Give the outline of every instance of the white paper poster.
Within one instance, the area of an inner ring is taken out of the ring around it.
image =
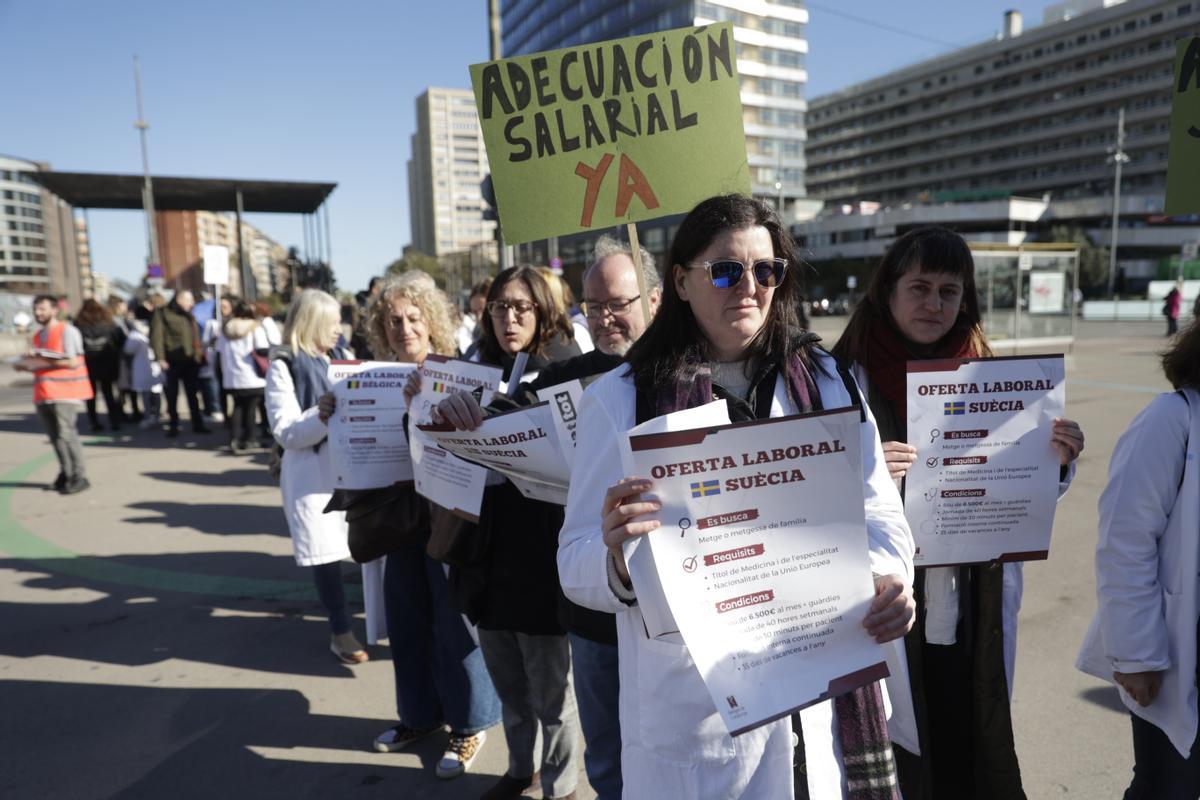
[[[629,447],[636,474],[653,479],[652,495],[664,504],[657,517],[664,525],[647,537],[665,596],[691,655],[729,732],[736,736],[812,704],[886,677],[885,653],[861,625],[875,593],[864,512],[859,410],[850,409],[679,432],[629,436]]]
[[[1029,274],[1029,313],[1062,313],[1065,308],[1065,274],[1057,271],[1036,271]]]
[[[556,410],[546,401],[534,405],[486,417],[479,427],[472,431],[458,430],[449,424],[420,426],[420,430],[440,447],[464,460],[492,469],[504,475],[527,497],[560,505],[566,504],[570,472],[555,425]]]
[[[921,566],[1046,559],[1058,493],[1060,462],[1050,442],[1053,419],[1063,414],[1065,400],[1063,359],[1062,355],[908,361],[907,392],[908,441],[919,453],[905,481],[905,508],[917,548],[913,564]]]
[[[431,354],[421,366],[421,391],[413,400],[409,413],[410,427],[410,445],[416,491],[438,505],[472,522],[477,522],[487,475],[487,469],[463,461],[435,444],[416,425],[430,423],[433,406],[454,391],[475,391],[480,405],[487,405],[498,388],[503,372],[500,368]]]
[[[336,360],[331,362],[328,373],[337,402],[336,409],[328,424],[329,459],[334,471],[335,489],[367,489],[384,487],[400,481],[412,480],[413,474],[409,448],[403,425],[405,406],[402,389],[416,365],[390,362]]]
[[[230,259],[228,247],[220,245],[205,245],[202,250],[203,270],[203,280],[206,285],[228,285],[230,273]]]
[[[583,391],[582,383],[578,380],[573,380],[539,390],[536,394],[540,400],[550,402],[553,415],[553,421],[568,469],[574,466],[576,431],[578,420],[578,411]]]

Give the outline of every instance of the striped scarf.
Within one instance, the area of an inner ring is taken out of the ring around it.
[[[879,683],[875,682],[833,698],[849,800],[900,800],[901,796],[887,728],[884,704]],[[661,415],[702,405],[713,399],[711,371],[707,364],[698,364],[678,384],[659,387],[656,395],[656,412]],[[799,353],[782,369],[790,398],[802,414],[822,409],[819,391],[803,358]],[[796,781],[806,780],[805,764],[796,763]],[[800,738],[799,714],[792,715],[794,733]],[[807,786],[797,786],[797,796],[808,797]],[[803,743],[797,750],[797,762],[803,758]]]

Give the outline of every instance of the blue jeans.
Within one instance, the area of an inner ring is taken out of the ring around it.
[[[350,614],[347,607],[343,581],[343,565],[341,561],[312,566],[311,568],[318,596],[322,605],[326,611],[333,634],[338,635],[349,632],[352,626]]]
[[[213,374],[208,376],[199,376],[198,378],[201,400],[204,413],[209,416],[220,410],[223,414],[223,409],[221,408],[219,387],[217,379]]]
[[[501,705],[484,662],[483,654],[470,635],[449,594],[443,566],[415,548],[403,547],[387,555],[384,580],[384,596],[395,681],[398,716],[402,723],[415,729],[447,723],[456,734],[473,734],[493,726],[501,720]]]
[[[586,745],[585,764],[589,782],[597,794],[598,800],[618,800],[622,797],[621,742],[619,715],[618,646],[600,643],[569,633],[579,717]]]

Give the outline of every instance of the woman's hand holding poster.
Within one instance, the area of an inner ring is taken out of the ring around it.
[[[1063,359],[1062,355],[915,361],[908,362],[907,425],[909,443],[917,448],[917,459],[906,477],[905,506],[917,549],[913,564],[920,566],[1045,559],[1048,551],[1058,491],[1060,460],[1050,441],[1053,420],[1062,415],[1065,401]]]
[[[402,388],[416,365],[390,362],[333,360],[327,372],[337,401],[336,412],[329,419],[329,456],[335,472],[335,488],[356,490],[385,487],[397,482],[412,480],[413,474],[409,448],[403,425],[405,410]]]
[[[662,526],[647,537],[666,599],[683,638],[730,733],[736,736],[799,709],[886,676],[884,653],[861,625],[874,594],[865,521],[860,443],[860,411],[853,409],[740,424],[629,437],[633,474],[653,478]],[[634,574],[640,604],[647,602]]]

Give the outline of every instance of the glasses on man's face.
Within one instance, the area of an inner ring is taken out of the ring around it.
[[[500,319],[506,318],[509,311],[512,311],[518,320],[538,307],[535,303],[521,300],[513,302],[498,300],[487,303],[486,308],[488,312],[493,318]]]
[[[708,273],[713,286],[720,289],[735,287],[741,280],[746,270],[746,265],[741,261],[734,259],[720,259],[715,261],[706,261],[701,265]],[[787,266],[787,260],[782,258],[759,259],[751,264],[751,269],[758,285],[764,288],[775,288],[781,283]]]
[[[592,320],[600,319],[606,312],[614,317],[623,315],[629,311],[634,303],[640,299],[640,294],[629,299],[602,301],[584,301],[582,304],[585,317]]]

